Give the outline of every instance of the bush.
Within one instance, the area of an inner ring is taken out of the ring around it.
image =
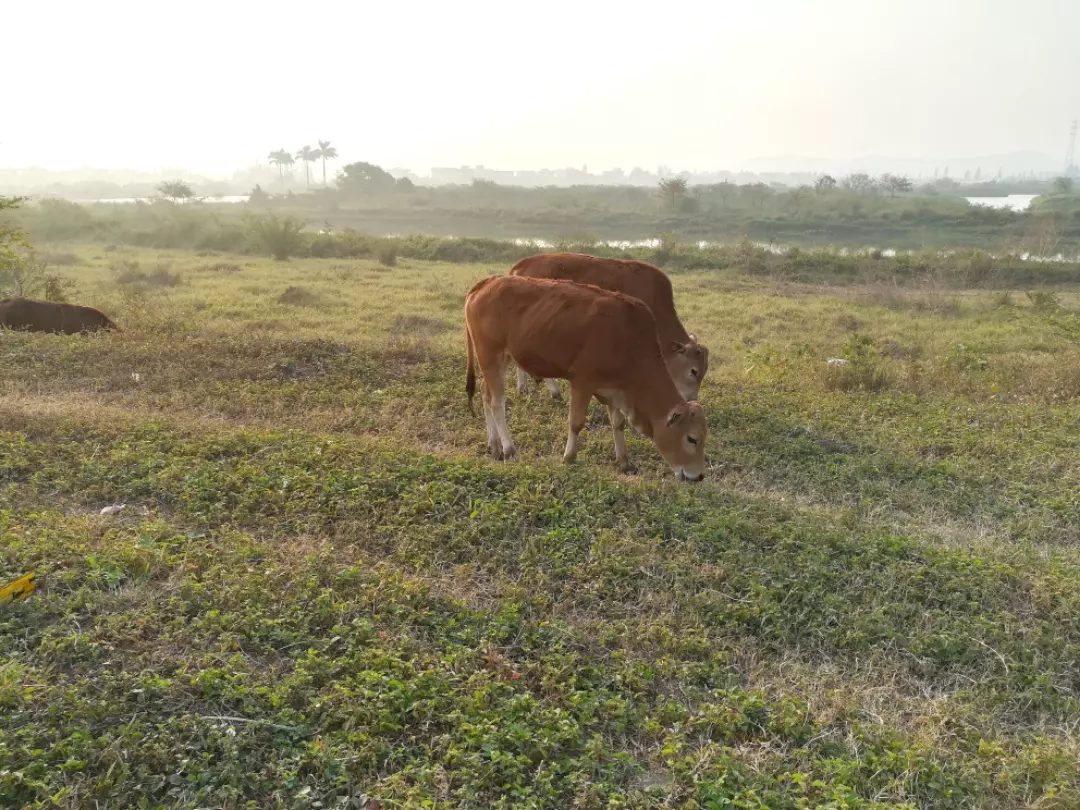
[[[150,273],[146,275],[144,282],[150,286],[173,287],[180,285],[183,279],[181,275],[172,271],[167,263],[159,262],[154,270]]]
[[[44,278],[43,291],[45,300],[53,302],[64,303],[68,302],[70,298],[76,296],[76,288],[75,284],[71,279],[61,275],[55,274],[46,274]]]
[[[398,246],[395,240],[387,240],[378,248],[377,257],[380,264],[386,267],[393,267],[397,265],[398,251]]]
[[[659,235],[658,240],[658,244],[652,257],[654,264],[660,267],[667,265],[678,245],[676,234],[672,232],[666,232]]]
[[[109,265],[116,283],[122,285],[128,285],[137,283],[146,275],[139,270],[140,265],[137,260],[126,257],[117,257]]]
[[[268,252],[275,260],[284,261],[299,252],[304,244],[303,230],[306,223],[302,220],[288,215],[280,217],[272,213],[261,215],[248,215],[248,228],[251,238]]]
[[[122,257],[113,261],[110,266],[116,282],[121,285],[129,285],[149,287],[174,287],[180,285],[183,280],[181,275],[172,271],[170,265],[160,261],[151,273],[142,271],[137,260]]]
[[[40,298],[44,291],[47,266],[38,256],[30,252],[16,254],[0,268],[0,297],[8,295],[20,297]]]
[[[1060,298],[1057,292],[1046,290],[1037,290],[1033,291],[1028,291],[1026,294],[1034,310],[1042,313],[1055,311],[1061,308]]]

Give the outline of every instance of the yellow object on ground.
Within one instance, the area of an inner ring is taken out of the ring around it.
[[[36,574],[31,572],[8,584],[0,587],[0,606],[5,606],[10,603],[15,602],[22,601],[35,591],[36,583]]]

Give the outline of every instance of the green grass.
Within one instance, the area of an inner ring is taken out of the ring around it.
[[[1075,291],[1059,286],[1052,297],[923,283],[816,286],[726,269],[675,274],[679,312],[714,353],[701,398],[710,416],[709,479],[696,487],[675,482],[647,440],[627,436],[641,475],[616,474],[611,437],[596,406],[578,465],[560,463],[566,413],[541,388],[513,400],[509,421],[523,457],[505,464],[485,458],[485,428],[465,409],[461,305],[470,283],[505,266],[311,259],[286,263],[179,252],[115,251],[79,244],[68,268],[83,302],[103,307],[126,331],[88,338],[0,334],[0,582],[37,569],[39,592],[0,613],[0,807],[288,807],[1075,808],[1080,802],[1080,555],[1080,332]],[[117,516],[98,515],[111,502],[128,504]]]

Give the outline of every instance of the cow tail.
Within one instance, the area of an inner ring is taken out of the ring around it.
[[[475,417],[475,412],[473,402],[476,389],[475,360],[473,343],[467,321],[466,323],[465,330],[467,349],[466,388],[470,413]]]

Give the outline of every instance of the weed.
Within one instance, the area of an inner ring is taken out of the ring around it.
[[[207,272],[214,273],[234,273],[239,272],[242,268],[240,264],[236,262],[222,261],[205,265],[202,269]]]
[[[82,260],[78,254],[66,251],[53,251],[43,250],[38,252],[42,260],[49,265],[56,266],[73,266],[81,263]]]
[[[855,332],[848,339],[845,345],[842,358],[845,362],[829,366],[826,378],[827,386],[830,390],[848,391],[852,390],[879,391],[890,385],[891,378],[877,349],[875,339],[868,335]]]
[[[1036,311],[1044,313],[1056,311],[1061,308],[1060,298],[1057,292],[1050,290],[1035,290],[1026,292],[1027,297],[1031,305]]]
[[[312,307],[318,305],[319,301],[319,297],[304,286],[289,286],[289,287],[277,297],[277,301],[282,304],[297,306]]]

